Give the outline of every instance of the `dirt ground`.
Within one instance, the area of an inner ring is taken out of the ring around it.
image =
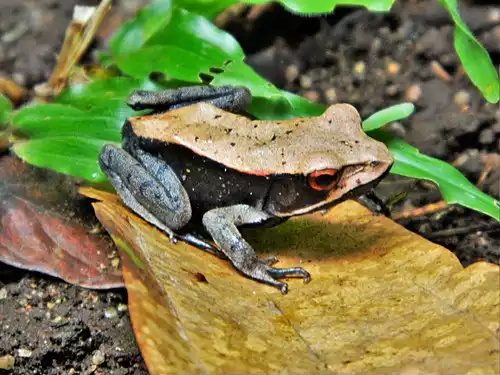
[[[274,5],[248,20],[235,19],[226,26],[242,44],[249,56],[248,61],[259,72],[280,87],[322,103],[348,102],[356,106],[364,118],[377,110],[406,100],[415,102],[418,111],[411,119],[393,124],[390,130],[429,155],[454,163],[472,181],[477,182],[483,191],[500,199],[500,170],[497,159],[488,175],[484,172],[500,153],[500,111],[497,105],[486,104],[460,68],[453,50],[453,28],[444,11],[432,1],[402,1],[388,14],[371,14],[365,11],[342,8],[333,15],[319,19],[291,15]],[[0,264],[0,355],[9,354],[16,358],[15,366],[8,374],[147,374],[133,335],[126,306],[127,298],[124,290],[101,292],[83,289],[44,275],[20,270]],[[29,1],[0,0],[0,74],[11,78],[28,89],[48,78],[76,0],[51,0]],[[500,256],[500,226],[485,216],[457,206],[452,206],[425,215],[398,219],[406,227],[454,251],[464,265],[482,259],[498,263]],[[496,0],[462,3],[461,13],[474,33],[488,50],[496,66],[500,65],[500,7]],[[404,191],[409,195],[395,207],[396,215],[441,200],[438,190],[429,183],[391,176],[379,186],[377,192],[383,199]]]

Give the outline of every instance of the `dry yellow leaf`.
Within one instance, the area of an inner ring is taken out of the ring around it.
[[[130,312],[137,339],[151,374],[190,373],[444,373],[500,373],[499,345],[500,305],[500,273],[498,265],[477,263],[464,269],[451,252],[408,231],[385,217],[375,216],[357,203],[348,200],[325,215],[315,214],[293,219],[275,228],[247,231],[244,236],[257,248],[279,256],[283,267],[301,264],[313,275],[309,285],[290,279],[290,293],[284,296],[274,289],[245,278],[232,269],[227,262],[182,243],[171,244],[165,236],[121,206],[117,200],[94,193],[90,194],[105,201],[95,204],[96,213],[108,231],[123,242],[122,247],[131,252],[138,266],[124,255],[124,276],[129,294]]]

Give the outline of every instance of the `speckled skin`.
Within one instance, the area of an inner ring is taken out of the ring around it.
[[[195,86],[161,93],[135,92],[129,97],[129,104],[135,108],[153,107],[157,111],[168,110],[168,112],[131,118],[125,123],[122,133],[122,149],[112,145],[105,145],[100,155],[100,165],[126,205],[146,220],[163,230],[173,238],[174,232],[185,231],[197,225],[203,226],[219,248],[239,271],[254,279],[274,286],[287,293],[287,284],[276,279],[288,276],[301,276],[308,282],[309,274],[301,268],[278,269],[271,266],[277,259],[259,260],[251,247],[243,238],[236,227],[245,225],[276,224],[293,215],[302,214],[330,206],[359,190],[376,183],[392,164],[392,159],[384,145],[367,137],[361,130],[359,115],[353,107],[345,104],[331,106],[321,117],[280,121],[257,121],[219,109],[216,105],[240,114],[251,99],[246,88],[211,88]],[[338,170],[335,185],[329,190],[314,190],[308,181],[308,174],[327,169]],[[210,103],[192,103],[207,98]]]

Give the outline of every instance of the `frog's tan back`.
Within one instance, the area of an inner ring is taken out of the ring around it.
[[[251,120],[243,116],[232,114],[206,103],[199,103],[194,105],[155,115],[130,118],[134,133],[138,136],[181,145],[197,153],[229,167],[246,173],[258,175],[281,174],[306,174],[315,170],[331,168],[337,169],[349,165],[373,161],[392,162],[385,145],[366,136],[361,129],[361,120],[356,110],[348,104],[338,104],[330,106],[322,116],[277,121],[261,120]]]

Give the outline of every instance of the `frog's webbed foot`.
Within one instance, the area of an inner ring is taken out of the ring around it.
[[[251,96],[250,92],[247,88],[240,86],[224,86],[216,87],[199,85],[201,86],[191,86],[172,89],[157,92],[144,90],[136,90],[131,93],[127,100],[127,104],[135,110],[147,109],[151,109],[155,112],[165,112],[177,108],[201,102],[206,102],[224,110],[235,113],[242,113],[251,101]]]
[[[279,260],[275,257],[270,257],[263,259],[258,259],[252,247],[246,242],[238,231],[237,226],[245,224],[254,224],[263,222],[271,218],[265,213],[247,205],[236,205],[232,206],[214,209],[206,213],[203,217],[203,224],[216,243],[230,260],[233,265],[238,271],[255,280],[268,284],[277,288],[284,294],[288,292],[288,284],[277,280],[286,277],[302,277],[306,283],[310,280],[310,275],[307,271],[299,267],[285,268],[275,268],[271,266]]]

